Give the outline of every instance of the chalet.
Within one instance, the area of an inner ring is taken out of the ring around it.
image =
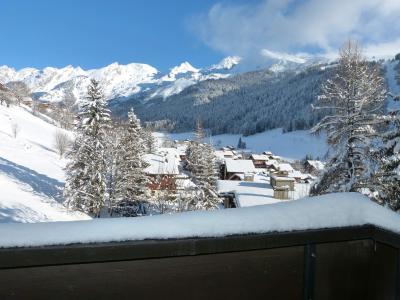
[[[226,148],[223,148],[220,150],[215,151],[216,156],[219,158],[233,158],[235,157],[235,153],[231,150]]]
[[[267,155],[263,154],[251,154],[250,159],[252,160],[255,167],[256,168],[266,168],[266,163],[269,159],[269,157]]]
[[[294,170],[292,166],[288,163],[280,163],[278,166],[278,170],[280,173],[284,173],[288,174],[294,172]]]
[[[22,99],[22,103],[27,106],[30,107],[32,107],[33,101],[30,97],[25,97]]]
[[[264,151],[262,154],[267,156],[269,159],[273,159],[273,153],[270,151]]]
[[[186,159],[186,152],[187,146],[185,145],[178,145],[177,147],[177,151],[180,159],[181,161],[185,161]]]
[[[161,190],[176,190],[176,179],[179,174],[179,161],[175,155],[151,154],[145,154],[144,159],[149,165],[145,170],[145,172],[148,176],[150,180],[149,187],[152,191]]]
[[[224,164],[222,165],[223,171],[223,179],[231,180],[231,178],[237,180],[243,178],[243,180],[252,181],[253,181],[254,178],[255,168],[253,163],[252,160],[235,160],[228,158],[226,158]]]
[[[294,178],[297,183],[309,183],[314,180],[314,177],[312,175],[308,174],[301,173],[301,172],[296,170],[288,174],[288,177],[293,178]]]
[[[274,160],[275,159],[271,159],[265,162],[266,169],[270,171],[270,172],[273,171],[278,171],[279,165],[278,161]]]
[[[325,166],[323,162],[316,160],[307,160],[304,164],[304,168],[306,172],[311,173],[309,174],[317,175],[321,172],[322,172]]]

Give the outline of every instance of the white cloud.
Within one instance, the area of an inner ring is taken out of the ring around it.
[[[262,49],[261,51],[261,55],[267,58],[271,58],[280,60],[284,60],[297,63],[305,63],[308,57],[304,54],[290,54],[281,52],[273,51],[266,49]]]
[[[273,52],[289,53],[308,52],[330,55],[335,52],[345,40],[352,38],[361,42],[364,46],[366,54],[377,57],[381,55],[387,56],[400,52],[398,35],[400,37],[400,0],[306,0],[301,2],[292,0],[265,0],[255,4],[236,5],[220,4],[214,5],[206,14],[200,15],[192,19],[191,26],[204,42],[211,47],[227,55],[239,55],[244,57],[259,56],[263,48]]]

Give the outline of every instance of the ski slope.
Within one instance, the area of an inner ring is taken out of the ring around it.
[[[54,148],[54,135],[58,128],[31,114],[28,108],[14,106],[8,107],[0,105],[0,223],[9,222],[24,222],[64,221],[90,219],[85,214],[70,212],[62,205],[62,190],[64,183],[64,173],[65,159],[60,159]],[[17,123],[18,131],[17,135],[14,139],[12,127]]]

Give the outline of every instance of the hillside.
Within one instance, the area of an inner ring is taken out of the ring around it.
[[[54,146],[54,135],[58,128],[31,114],[27,108],[14,106],[8,107],[0,105],[0,207],[0,222],[29,222],[64,221],[88,219],[89,217],[80,213],[68,212],[64,206],[60,203],[62,199],[61,194],[64,181],[64,170],[65,160],[59,158]],[[14,127],[17,126],[17,135],[14,139],[13,132]]]
[[[204,127],[210,130],[212,134],[231,133],[238,133],[249,135],[280,127],[287,131],[307,129],[316,123],[321,116],[311,111],[311,105],[319,93],[321,84],[330,76],[332,68],[326,65],[319,65],[300,70],[292,70],[276,73],[268,69],[259,71],[245,73],[218,80],[208,80],[200,82],[187,88],[180,93],[166,98],[154,98],[145,102],[134,99],[123,103],[112,103],[112,109],[121,116],[132,104],[143,121],[167,120],[173,125],[173,132],[183,132],[192,130],[198,118],[202,120]]]

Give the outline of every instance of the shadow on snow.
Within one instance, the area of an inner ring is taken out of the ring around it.
[[[62,189],[64,185],[63,183],[55,179],[54,179],[23,166],[17,164],[1,157],[0,158],[0,172],[1,172],[23,183],[28,185],[32,188],[35,193],[44,195],[48,197],[52,198],[58,201],[58,202],[62,201]]]

